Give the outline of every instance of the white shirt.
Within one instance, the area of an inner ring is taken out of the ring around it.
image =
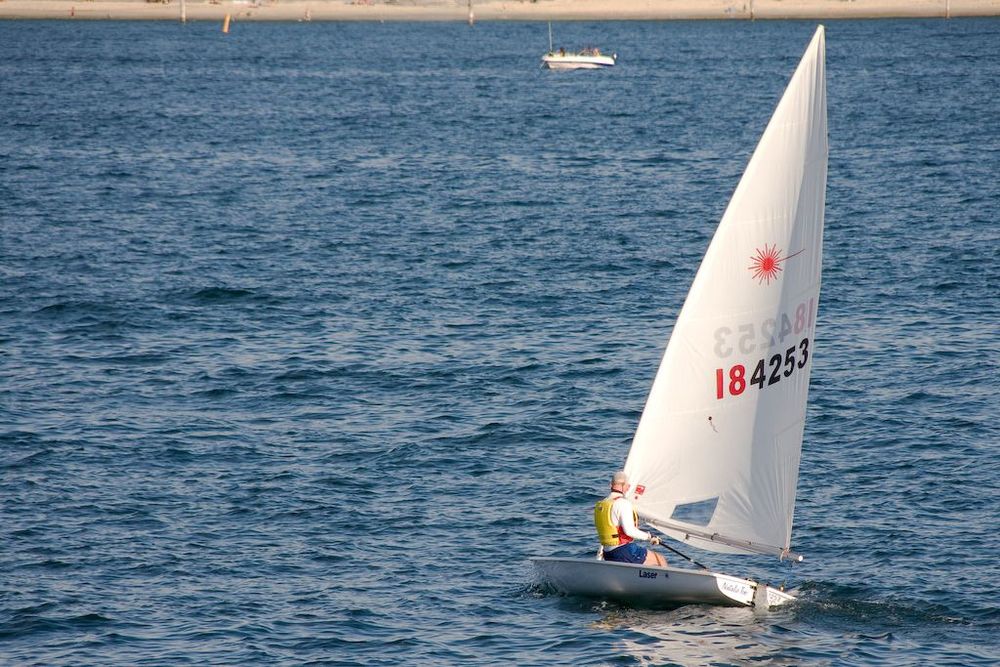
[[[632,503],[622,495],[615,499],[611,509],[610,516],[612,525],[621,527],[625,534],[636,540],[651,540],[651,534],[640,529],[636,526],[633,517],[633,510]],[[615,491],[613,495],[619,493]]]

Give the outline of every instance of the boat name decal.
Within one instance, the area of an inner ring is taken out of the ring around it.
[[[744,356],[758,352],[762,353],[779,346],[790,336],[796,338],[813,329],[815,317],[815,308],[816,296],[800,303],[793,309],[774,318],[768,318],[759,323],[751,322],[740,324],[735,327],[725,326],[718,327],[714,333],[714,352],[716,357],[722,359],[730,357],[737,351]]]
[[[744,585],[728,581],[722,581],[721,586],[724,591],[744,596],[749,595],[749,589]]]
[[[639,569],[639,578],[648,578],[653,579],[657,578],[658,574],[657,572],[646,571]]]
[[[747,367],[742,364],[735,364],[728,369],[728,375],[725,368],[716,368],[716,398],[721,400],[727,396],[739,396],[747,389],[748,384],[756,385],[759,390],[777,383],[783,378],[788,378],[798,369],[804,368],[809,358],[809,340],[806,336],[797,346],[793,345],[785,350],[784,357],[779,353],[767,358],[759,359],[749,381],[746,376]]]

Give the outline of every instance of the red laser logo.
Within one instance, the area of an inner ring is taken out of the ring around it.
[[[763,249],[756,249],[756,255],[751,257],[751,265],[748,267],[759,284],[765,283],[769,285],[772,281],[777,279],[778,275],[782,270],[781,264],[785,261],[805,251],[804,250],[782,257],[776,245],[768,246],[766,243]]]

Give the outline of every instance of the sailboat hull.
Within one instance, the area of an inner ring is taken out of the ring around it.
[[[632,604],[669,607],[690,604],[745,607],[764,606],[773,607],[793,601],[794,597],[776,589],[749,580],[709,571],[688,570],[669,567],[655,567],[590,559],[536,557],[531,560],[547,582],[561,592],[571,595],[618,600]]]

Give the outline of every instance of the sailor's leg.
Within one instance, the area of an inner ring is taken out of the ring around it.
[[[647,554],[644,563],[646,565],[650,565],[664,567],[667,565],[665,557],[651,549],[647,549]]]

